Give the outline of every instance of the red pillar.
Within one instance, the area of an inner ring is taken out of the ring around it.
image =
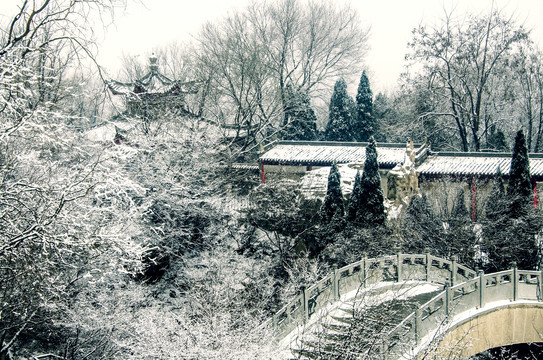
[[[536,209],[537,209],[538,205],[538,196],[537,183],[534,179],[533,182],[533,192],[534,196],[533,203],[533,208]]]
[[[262,163],[260,163],[260,168],[261,178],[261,182],[264,183],[265,183],[265,177],[264,164]]]

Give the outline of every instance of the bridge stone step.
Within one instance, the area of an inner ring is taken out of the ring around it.
[[[322,332],[315,335],[312,339],[302,340],[300,349],[292,350],[300,357],[310,359],[321,359],[344,358],[345,344],[356,344],[355,348],[361,350],[360,354],[366,354],[367,349],[372,348],[372,344],[380,334],[386,333],[393,328],[418,307],[434,297],[440,290],[416,295],[405,299],[393,299],[377,305],[367,305],[358,307],[353,302],[347,303],[337,309],[338,311],[329,317],[332,321],[322,324]]]
[[[332,314],[331,319],[337,322],[349,325],[352,323],[352,316],[343,316],[333,315]]]

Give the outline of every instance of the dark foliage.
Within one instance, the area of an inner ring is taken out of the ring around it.
[[[450,215],[448,221],[448,235],[447,248],[441,253],[449,258],[452,254],[458,256],[458,260],[462,263],[469,266],[473,266],[474,262],[474,247],[476,243],[476,238],[470,217],[470,213],[466,207],[465,198],[465,193],[462,188],[457,195]]]
[[[520,269],[535,269],[538,265],[538,246],[536,236],[542,226],[541,218],[537,210],[530,208],[529,197],[524,196],[524,201],[518,201],[518,197],[512,198],[510,194],[505,192],[503,178],[499,170],[492,190],[491,200],[487,204],[485,210],[486,217],[483,223],[483,239],[481,245],[481,250],[484,255],[482,266],[486,271],[499,271],[511,268],[514,261]],[[523,215],[519,216],[519,212],[513,213],[519,209]]]
[[[357,201],[348,207],[356,209],[356,215],[351,218],[353,223],[366,228],[383,225],[386,220],[386,215],[384,205],[384,196],[382,191],[377,158],[376,142],[372,137],[369,144],[366,148],[366,157],[363,174],[360,183],[360,194],[352,201]]]
[[[169,253],[167,249],[159,248],[155,248],[145,253],[142,262],[142,270],[132,275],[135,280],[147,283],[155,283],[160,280],[170,265],[170,258]]]
[[[425,249],[429,250],[434,254],[443,254],[442,249],[446,249],[446,243],[444,240],[445,236],[441,220],[437,217],[429,203],[425,194],[420,195],[414,195],[410,200],[410,202],[402,221],[402,225],[401,229],[403,241],[402,246],[402,251],[410,253],[423,253]]]
[[[353,126],[353,135],[357,141],[369,141],[370,137],[374,136],[377,131],[377,123],[373,113],[373,96],[368,78],[365,71],[361,75],[356,97],[356,115]]]
[[[319,212],[320,218],[319,233],[316,246],[312,249],[311,254],[314,256],[318,255],[328,244],[334,242],[336,238],[343,230],[345,226],[345,214],[343,197],[341,189],[341,178],[336,164],[333,164],[328,177],[327,192]]]
[[[333,164],[330,171],[328,178],[327,188],[327,192],[324,201],[320,210],[320,214],[321,224],[325,226],[330,223],[335,216],[340,217],[344,217],[344,206],[343,197],[341,189],[341,180],[339,172],[336,164]]]
[[[503,152],[506,152],[510,150],[508,145],[506,139],[505,135],[501,129],[496,130],[492,126],[490,133],[487,138],[487,147],[490,149]]]
[[[331,98],[329,109],[329,120],[326,127],[324,135],[324,139],[330,141],[352,141],[355,139],[352,127],[354,116],[355,105],[353,99],[347,94],[347,85],[344,79],[340,79],[335,84],[333,94]]]
[[[508,187],[507,188],[507,193],[510,199],[510,216],[515,219],[526,215],[530,205],[530,197],[532,193],[530,171],[528,153],[525,137],[523,131],[518,131],[515,139],[515,143],[513,151]]]
[[[312,227],[316,221],[311,202],[303,200],[298,189],[287,185],[275,184],[263,184],[253,190],[250,195],[251,203],[250,207],[245,213],[245,221],[251,225],[266,231],[276,232],[281,235],[294,237]]]
[[[543,343],[539,342],[540,343],[519,344],[515,344],[507,346],[492,348],[469,358],[472,360],[508,360],[512,359],[519,360],[530,360],[543,358]]]
[[[297,252],[304,251],[314,252],[317,247],[314,228],[319,219],[318,212],[320,202],[311,201],[303,199],[297,187],[284,184],[263,184],[252,191],[250,195],[251,205],[244,213],[241,223],[248,229],[239,248],[240,253],[257,258],[264,256],[269,257],[278,256],[277,267],[275,272],[277,277],[287,276],[284,267],[291,259],[295,258]],[[258,229],[266,233],[265,238],[256,236],[254,229]]]
[[[363,200],[361,197],[362,195],[361,178],[360,173],[361,172],[357,171],[354,182],[353,188],[348,204],[346,215],[346,219],[349,223],[353,223],[357,221],[358,208]]]
[[[305,90],[301,89],[294,89],[292,85],[288,84],[286,88],[287,103],[285,110],[285,121],[283,131],[283,139],[288,140],[308,140],[306,141],[316,140],[318,135],[316,122],[317,118],[313,109],[311,107],[310,98]]]
[[[365,256],[372,257],[378,257],[384,255],[388,255],[392,253],[395,245],[393,239],[393,234],[391,229],[385,225],[368,228],[361,228],[347,224],[344,228],[332,235],[333,241],[328,243],[322,254],[323,259],[330,264],[335,264],[340,267],[354,262],[359,260]]]

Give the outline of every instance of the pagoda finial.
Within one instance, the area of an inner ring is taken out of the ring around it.
[[[154,73],[158,72],[158,59],[154,53],[152,53],[152,54],[149,58],[149,67],[150,71]]]

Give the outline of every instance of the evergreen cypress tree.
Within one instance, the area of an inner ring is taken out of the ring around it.
[[[501,129],[496,130],[494,126],[490,128],[490,133],[487,137],[487,147],[491,149],[496,149],[494,150],[506,152],[510,150],[506,140],[505,135]]]
[[[381,186],[380,176],[378,170],[378,165],[376,145],[374,138],[371,136],[369,145],[366,148],[366,156],[363,174],[360,183],[360,197],[358,201],[358,206],[352,205],[357,207],[355,223],[367,228],[370,227],[384,224],[386,219],[384,204],[384,198]]]
[[[505,190],[503,174],[499,168],[498,169],[494,181],[489,199],[485,207],[485,218],[483,222],[483,238],[481,244],[481,252],[484,256],[484,261],[481,265],[482,268],[490,272],[507,269],[513,256],[511,252],[511,244],[508,244],[509,240],[508,228],[510,224],[509,211],[509,202]]]
[[[355,107],[354,102],[347,92],[347,85],[344,79],[339,79],[335,85],[333,94],[331,98],[329,109],[329,120],[326,127],[324,135],[325,140],[332,141],[353,141],[354,139],[352,126],[353,122],[354,109]]]
[[[285,109],[285,120],[283,132],[283,139],[288,140],[317,140],[317,118],[313,109],[311,108],[309,95],[303,89],[294,89],[292,85],[288,84],[286,88],[287,105]]]
[[[375,135],[377,126],[373,111],[373,97],[368,78],[365,71],[363,71],[358,87],[356,98],[356,114],[355,121],[353,125],[353,132],[354,136],[357,141],[368,141],[370,137]]]
[[[507,215],[508,208],[505,189],[504,178],[500,168],[498,168],[495,176],[494,181],[491,192],[491,200],[488,201],[485,207],[485,217],[490,223],[495,223],[501,220],[499,219],[504,219]]]
[[[402,236],[404,239],[402,246],[402,251],[412,253],[421,253],[426,249],[430,249],[432,253],[442,255],[445,244],[442,224],[440,220],[436,215],[429,203],[425,193],[421,195],[414,195],[411,198],[402,222]]]
[[[357,171],[355,178],[352,192],[349,200],[346,219],[350,223],[356,223],[357,219],[357,213],[359,208],[362,201],[361,194],[362,196],[361,178],[360,173],[361,172]]]
[[[516,135],[514,148],[512,156],[510,173],[507,193],[510,199],[510,216],[513,218],[519,218],[526,214],[529,209],[532,191],[531,184],[529,161],[524,133],[520,130]]]
[[[538,265],[538,244],[537,235],[542,227],[542,220],[540,214],[535,210],[531,208],[531,191],[527,151],[523,134],[519,132],[516,137],[515,148],[513,155],[509,182],[506,194],[503,188],[503,181],[499,175],[493,187],[492,198],[486,206],[486,219],[483,229],[483,239],[481,249],[487,260],[483,265],[488,271],[500,271],[510,268],[513,261],[522,269],[536,269]]]
[[[345,216],[344,215],[344,206],[342,193],[341,188],[341,180],[339,172],[336,164],[334,163],[330,171],[328,178],[328,183],[327,192],[322,206],[320,212],[321,224],[326,225],[330,223],[334,217],[334,215],[341,217]]]
[[[474,248],[476,241],[475,233],[473,231],[469,212],[466,206],[465,199],[465,192],[461,188],[457,195],[448,221],[449,225],[447,249],[443,253],[444,256],[458,255],[460,260],[463,264],[472,265],[474,262]]]

